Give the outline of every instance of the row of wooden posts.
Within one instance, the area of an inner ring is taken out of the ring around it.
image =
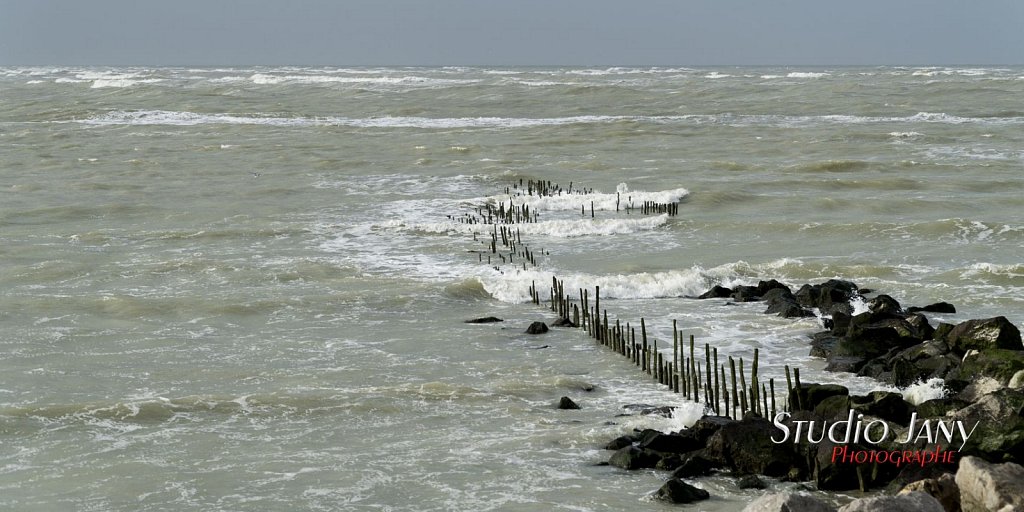
[[[671,356],[658,349],[658,340],[648,340],[646,321],[641,317],[639,339],[635,327],[616,319],[613,324],[609,321],[607,309],[600,308],[600,287],[595,285],[592,306],[589,289],[579,289],[580,304],[575,303],[564,291],[564,282],[553,276],[549,296],[550,309],[567,322],[584,330],[600,344],[627,358],[641,370],[663,385],[697,403],[704,403],[707,410],[717,415],[740,418],[749,413],[773,419],[780,408],[777,404],[774,377],[762,382],[758,375],[759,350],[755,347],[748,380],[743,358],[728,357],[728,375],[725,362],[720,360],[717,348],[705,342],[703,358],[698,354],[694,336],[690,334],[688,348],[684,335],[673,319],[673,338]],[[801,386],[799,369],[786,366],[787,396],[794,396],[792,390]],[[534,281],[529,290],[534,304],[542,305],[541,298]],[[800,393],[795,395],[797,408],[802,408]],[[786,399],[782,407],[788,411],[791,406]]]

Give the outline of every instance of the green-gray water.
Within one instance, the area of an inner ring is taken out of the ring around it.
[[[798,364],[807,380],[842,382],[861,392],[879,384],[821,371],[823,364],[808,357],[806,335],[818,329],[817,319],[788,320],[760,314],[764,305],[685,300],[715,284],[749,284],[772,277],[794,285],[839,277],[888,293],[909,306],[948,300],[959,313],[932,316],[932,322],[1001,315],[1024,323],[1024,109],[1024,69],[909,68],[531,69],[438,68],[0,69],[0,508],[15,510],[668,510],[646,498],[666,475],[593,466],[607,457],[603,443],[636,427],[678,428],[701,412],[685,406],[676,419],[616,417],[628,403],[683,404],[577,330],[559,330],[536,338],[521,334],[529,322],[551,317],[527,302],[527,286],[563,277],[567,290],[601,285],[602,306],[621,319],[645,316],[655,338],[671,340],[671,322],[729,355],[748,357],[760,346],[762,375],[780,376],[782,364]],[[542,179],[597,189],[605,203],[592,220],[576,204],[554,201],[539,205],[542,222],[528,233],[531,247],[546,249],[537,269],[497,271],[479,262],[471,230],[448,220],[521,180]],[[617,190],[624,196],[686,195],[677,217],[628,216],[610,206]],[[714,496],[700,510],[737,510],[758,491],[737,491],[727,477],[700,481]],[[507,320],[499,325],[466,325],[463,320],[490,314]],[[562,394],[578,399],[580,412],[552,408]]]

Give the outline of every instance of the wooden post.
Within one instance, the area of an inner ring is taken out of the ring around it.
[[[789,400],[792,395],[793,387],[790,372],[790,367],[787,365],[785,365],[785,371],[787,383],[787,392],[785,406],[786,404],[786,411],[792,412],[792,409],[789,404]]]
[[[721,376],[723,391],[725,416],[730,417],[729,397],[729,393],[726,384],[726,378],[725,367],[724,363],[721,367]]]
[[[774,384],[774,380],[772,377],[769,381],[771,396],[771,418],[768,419],[774,420],[777,413],[776,409],[775,388]]]
[[[719,402],[720,395],[719,382],[719,375],[717,370],[719,366],[718,359],[718,355],[717,348],[713,348],[714,368],[715,368],[714,375],[714,400],[713,398],[715,412],[720,415],[721,413]]]
[[[754,356],[752,365],[751,384],[753,392],[751,396],[752,398],[755,413],[759,413],[758,409],[760,408],[759,392],[757,376],[759,356],[759,348],[754,348]]]
[[[741,389],[741,412],[744,416],[748,410],[747,397],[747,393],[749,389],[746,384],[744,371],[743,366],[743,358],[739,358],[739,369]]]
[[[801,386],[799,372],[799,368],[794,368],[794,376],[795,384],[797,392],[796,393],[798,410],[803,410],[804,408],[802,403],[801,392],[800,394]]]
[[[736,413],[736,409],[739,403],[739,399],[738,395],[736,373],[736,368],[735,361],[732,356],[729,356],[729,360],[731,377],[731,382],[733,405],[733,412],[732,416],[735,418],[737,417]]]

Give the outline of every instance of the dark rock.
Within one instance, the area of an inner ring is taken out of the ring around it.
[[[763,312],[766,314],[775,314],[780,317],[785,318],[799,318],[815,316],[813,312],[804,308],[794,301],[776,300],[769,304],[768,308]]]
[[[845,395],[834,395],[826,398],[816,405],[814,409],[814,414],[826,420],[830,421],[839,419],[846,420],[850,407],[850,397]]]
[[[940,398],[928,400],[917,405],[916,410],[920,419],[933,418],[944,418],[948,412],[964,408],[970,403],[953,398]]]
[[[865,295],[873,293],[874,291],[873,289],[865,288],[858,288],[857,293],[861,295]]]
[[[828,331],[824,331],[813,334],[809,356],[828,359],[834,355],[837,347],[842,340],[840,337],[831,335]]]
[[[711,475],[716,466],[714,462],[699,454],[692,454],[684,458],[679,466],[675,470],[672,475],[673,478],[693,478]]]
[[[567,318],[561,317],[554,321],[551,325],[553,327],[567,327],[574,328],[578,326],[571,321],[571,320]]]
[[[635,441],[634,437],[628,436],[621,436],[609,442],[604,448],[606,450],[611,450],[615,451],[632,445]]]
[[[790,411],[805,410],[812,411],[823,401],[827,398],[833,396],[849,396],[849,389],[841,385],[827,384],[801,383],[801,387],[794,387],[788,398],[789,408]]]
[[[767,484],[762,479],[755,475],[747,475],[739,478],[737,481],[738,488],[743,489],[755,489],[762,490],[767,488]]]
[[[957,379],[969,382],[975,381],[982,377],[990,377],[996,380],[1002,385],[1006,386],[1018,371],[1024,370],[1024,351],[1000,349],[989,349],[970,353],[964,357],[955,375]]]
[[[759,418],[747,418],[725,425],[709,438],[703,455],[714,463],[722,465],[739,474],[762,474],[768,476],[783,476],[788,474],[792,468],[802,469],[806,467],[804,458],[795,452],[790,444],[776,444],[771,441],[772,436],[778,436],[778,431],[769,421]]]
[[[935,330],[930,324],[926,316],[919,314],[910,314],[905,319],[908,323],[916,329],[923,340],[932,340]]]
[[[956,313],[956,309],[955,306],[946,302],[940,302],[921,307],[910,307],[905,310],[909,313],[922,312],[945,313]]]
[[[1003,388],[980,397],[975,402],[964,408],[952,413],[946,417],[962,422],[969,431],[977,422],[977,428],[961,451],[962,455],[974,455],[993,462],[1007,462],[1024,463],[1024,419],[1021,415],[1024,410],[1024,391]],[[959,444],[955,444],[952,448],[959,448]]]
[[[849,328],[852,317],[852,315],[848,313],[840,311],[832,312],[832,321],[831,332],[833,335],[840,336],[845,335]]]
[[[944,512],[942,505],[932,496],[922,492],[909,492],[909,493],[892,496],[880,496],[858,499],[840,508],[838,512]]]
[[[905,426],[909,424],[911,413],[914,412],[914,407],[903,399],[902,395],[898,393],[882,391],[874,391],[865,396],[852,396],[850,402],[851,408],[866,415],[876,417]]]
[[[787,492],[785,493],[765,494],[750,503],[743,510],[743,512],[835,512],[836,508],[812,496],[805,494],[800,494],[793,492]]]
[[[806,307],[818,308],[823,311],[827,311],[834,303],[840,303],[849,302],[856,292],[857,287],[853,282],[832,279],[823,284],[813,285],[804,285],[794,294],[800,304]]]
[[[677,469],[684,462],[681,456],[677,454],[669,454],[661,458],[655,466],[655,469],[660,470],[671,471]]]
[[[639,443],[639,447],[645,449],[665,453],[685,453],[702,448],[702,444],[692,437],[674,434],[665,434],[658,432],[651,435],[644,436]]]
[[[972,349],[983,350],[994,348],[1013,350],[1024,350],[1019,329],[1002,316],[992,318],[967,320],[955,326],[945,337],[953,349],[962,353]]]
[[[548,327],[545,323],[541,322],[532,322],[528,328],[525,332],[532,335],[541,334],[545,333],[549,331]]]
[[[922,466],[919,464],[909,464],[902,467],[897,475],[892,480],[886,488],[886,492],[894,493],[914,482],[930,479],[938,479],[955,471],[955,467],[937,464],[929,464]]]
[[[702,294],[697,297],[698,299],[721,298],[726,298],[730,296],[733,290],[728,289],[719,285],[715,285],[715,286],[706,292]]]
[[[796,299],[792,292],[786,287],[780,288],[772,288],[760,294],[763,301],[770,303],[778,300],[791,301],[795,302]]]
[[[882,294],[870,299],[867,303],[869,311],[873,313],[880,314],[896,315],[902,312],[902,308],[898,301],[888,295]]]
[[[955,326],[955,325],[947,323],[941,322],[937,325],[933,334],[932,339],[941,340],[946,340],[946,338]]]
[[[735,422],[737,420],[722,416],[702,416],[695,424],[681,432],[681,435],[685,435],[694,438],[701,446],[705,445],[708,439],[716,432],[724,426]]]
[[[616,451],[609,459],[609,464],[613,466],[628,470],[632,470],[644,468],[654,468],[661,458],[658,454],[632,446],[627,446]]]
[[[792,294],[788,286],[779,282],[774,279],[767,281],[760,281],[756,287],[756,295],[765,298],[767,293],[773,290],[781,290],[788,294]]]
[[[920,334],[912,325],[902,318],[885,318],[876,320],[877,316],[873,313],[862,313],[852,318],[847,334],[837,346],[836,355],[870,358],[882,355],[894,348],[904,348],[919,343],[923,340]]]
[[[495,317],[491,316],[489,317],[485,317],[477,318],[465,321],[465,323],[476,324],[503,322],[505,320]]]
[[[859,489],[860,483],[857,473],[858,464],[844,463],[838,458],[833,459],[833,452],[838,445],[832,442],[826,434],[821,442],[810,447],[813,454],[813,479],[818,490],[841,491]],[[852,451],[861,447],[850,443],[847,448]]]
[[[710,494],[706,491],[688,484],[679,479],[673,478],[666,482],[655,494],[656,499],[678,504],[692,503],[710,498]]]
[[[676,407],[668,406],[661,406],[659,407],[648,407],[640,409],[639,414],[647,416],[658,416],[666,418],[671,418]]]
[[[561,397],[557,406],[558,409],[569,410],[577,410],[581,407],[568,397]]]
[[[760,299],[757,287],[751,286],[744,286],[743,285],[735,287],[730,295],[731,298],[737,302],[745,302],[756,301]]]
[[[945,512],[961,512],[961,498],[959,488],[956,483],[953,474],[946,473],[937,478],[930,478],[909,483],[900,490],[899,494],[911,492],[923,492],[935,498],[942,506]]]

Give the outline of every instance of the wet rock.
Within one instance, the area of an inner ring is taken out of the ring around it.
[[[961,353],[974,349],[983,351],[990,349],[1024,350],[1019,329],[1002,316],[992,318],[968,320],[955,326],[945,337],[951,348]]]
[[[835,512],[835,508],[816,498],[806,494],[802,494],[791,492],[782,493],[766,494],[761,496],[747,505],[742,512]]]
[[[751,286],[745,286],[741,285],[734,288],[730,296],[734,300],[737,302],[748,302],[760,300],[757,287]]]
[[[492,323],[503,322],[504,320],[500,318],[490,316],[488,317],[484,317],[467,320],[466,319],[465,323],[474,324],[479,324]]]
[[[678,479],[674,478],[667,481],[655,494],[655,498],[661,500],[677,504],[685,504],[708,499],[710,495],[707,491],[693,486]]]
[[[964,401],[953,398],[941,398],[928,400],[917,405],[916,410],[919,418],[941,418],[946,416],[948,412],[964,408],[970,404]]]
[[[755,489],[762,490],[767,488],[767,484],[762,479],[755,475],[747,475],[737,479],[737,486],[741,489]]]
[[[695,424],[681,432],[681,434],[694,438],[701,446],[705,445],[708,439],[716,432],[724,426],[735,422],[737,420],[722,416],[702,416]]]
[[[879,391],[874,391],[865,396],[852,396],[850,401],[852,409],[869,416],[873,416],[905,426],[909,424],[911,414],[914,410],[914,406],[904,400],[901,394],[893,392]]]
[[[962,421],[965,428],[969,431],[977,424],[977,428],[971,435],[969,440],[961,450],[961,454],[979,456],[989,461],[1024,463],[1024,397],[1024,391],[1003,388],[983,396],[964,408],[951,412],[944,419],[949,420]],[[959,448],[958,442],[953,448]]]
[[[758,296],[765,298],[768,293],[773,290],[780,290],[791,295],[791,291],[788,286],[774,279],[768,281],[760,280],[756,288]]]
[[[771,441],[772,436],[778,436],[778,431],[769,421],[759,418],[744,418],[743,420],[724,425],[708,439],[703,455],[711,461],[725,467],[738,474],[759,474],[769,476],[783,476],[788,474],[792,468],[803,469],[807,466],[803,457],[794,452],[791,444],[776,444]]]
[[[922,492],[932,496],[940,503],[945,512],[961,512],[960,500],[961,501],[959,488],[955,481],[954,475],[945,473],[938,478],[930,478],[910,483],[900,490],[899,494],[903,494],[911,492]]]
[[[553,327],[566,327],[572,328],[579,327],[568,318],[561,317],[554,321],[551,325]]]
[[[697,297],[698,299],[721,298],[727,298],[732,294],[732,290],[728,288],[723,287],[719,285],[715,285],[714,287],[702,294]]]
[[[664,456],[659,460],[655,466],[655,469],[659,470],[672,471],[678,468],[683,462],[683,458],[677,454],[670,454],[665,456]]]
[[[909,493],[892,496],[881,496],[858,499],[840,508],[838,512],[944,512],[942,505],[934,497],[922,492],[909,492]]]
[[[665,453],[674,453],[678,454],[685,453],[700,449],[704,446],[692,437],[675,434],[667,434],[655,432],[649,435],[646,435],[639,441],[639,448]]]
[[[632,446],[635,441],[634,437],[628,436],[621,436],[609,442],[604,448],[606,450],[611,450],[615,451],[621,449],[625,447]]]
[[[935,330],[930,324],[927,318],[923,315],[914,313],[916,314],[911,314],[905,317],[905,320],[916,329],[923,340],[929,340],[933,338]]]
[[[714,462],[697,453],[693,453],[683,458],[681,464],[673,471],[672,478],[692,478],[711,475],[716,466]]]
[[[569,410],[577,410],[581,407],[568,397],[564,396],[561,397],[557,406],[558,409]]]
[[[823,311],[827,311],[834,303],[847,303],[856,293],[857,287],[853,282],[832,279],[822,284],[814,285],[804,285],[794,294],[800,304],[806,307],[817,308]]]
[[[1015,512],[1024,510],[1024,467],[1014,463],[992,464],[975,457],[963,457],[955,478],[960,491],[962,508],[964,512],[990,511],[995,512]]]
[[[882,294],[871,299],[866,303],[870,312],[878,314],[896,315],[902,312],[902,308],[898,301],[888,295]]]
[[[1024,369],[1024,351],[1001,349],[990,349],[979,351],[971,351],[964,358],[955,374],[955,378],[968,382],[974,381],[983,377],[991,377],[1003,385],[1008,385],[1010,381],[1016,374]]]
[[[616,451],[609,459],[609,464],[613,466],[628,470],[632,470],[644,468],[654,468],[661,458],[658,454],[632,446],[627,446]]]
[[[843,419],[847,418],[850,407],[849,401],[850,397],[845,395],[834,395],[826,398],[816,405],[814,409],[814,414],[827,420]]]
[[[940,302],[921,307],[910,307],[905,310],[909,313],[922,312],[945,313],[956,313],[956,309],[955,306],[946,302]]]
[[[532,322],[528,328],[525,332],[532,335],[541,334],[548,332],[549,330],[548,326],[542,322]]]
[[[789,410],[793,411],[802,410],[807,410],[812,411],[824,400],[829,397],[838,395],[845,396],[849,396],[849,389],[843,386],[832,384],[801,383],[800,387],[795,386],[788,398]]]
[[[871,313],[863,313],[852,317],[846,336],[841,339],[836,348],[836,355],[845,356],[854,356],[870,358],[878,357],[895,348],[905,348],[924,341],[922,336],[912,325],[902,318],[879,318],[879,314]]]

